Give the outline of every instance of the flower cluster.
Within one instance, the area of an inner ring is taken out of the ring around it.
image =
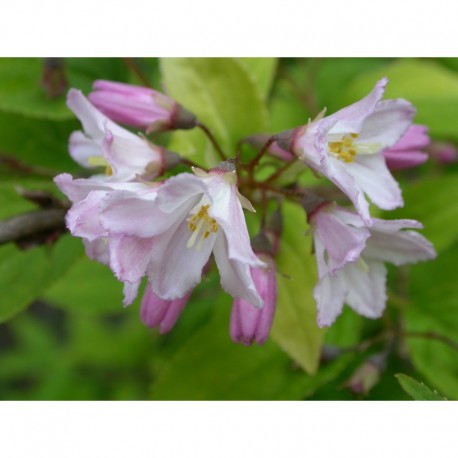
[[[141,306],[141,319],[148,326],[167,332],[174,326],[194,289],[211,265],[212,254],[220,275],[222,288],[234,298],[230,329],[232,340],[246,344],[262,343],[267,339],[274,316],[277,299],[276,262],[281,240],[281,214],[276,212],[270,221],[266,220],[266,200],[271,196],[293,199],[303,205],[313,232],[319,279],[314,291],[320,326],[329,326],[340,313],[345,303],[364,316],[374,319],[382,314],[386,301],[386,261],[396,265],[434,258],[435,252],[430,243],[416,231],[422,224],[411,220],[386,221],[371,217],[367,197],[380,209],[389,210],[404,205],[400,189],[390,170],[420,165],[428,156],[422,151],[429,143],[426,127],[412,124],[415,108],[404,99],[382,100],[387,80],[383,78],[365,98],[327,117],[323,113],[303,126],[272,136],[255,135],[244,141],[263,147],[249,164],[225,158],[208,171],[152,142],[145,136],[121,127],[117,122],[142,129],[148,134],[157,131],[203,126],[194,115],[170,98],[152,89],[105,81],[94,82],[94,91],[87,98],[75,88],[68,92],[68,105],[81,122],[84,130],[72,133],[69,143],[70,154],[77,163],[95,172],[90,178],[74,178],[68,174],[57,175],[55,182],[72,203],[66,221],[71,234],[82,238],[89,257],[109,266],[117,278],[124,283],[124,304],[129,305],[136,297],[143,278],[147,280]],[[348,197],[355,209],[345,208],[299,187],[294,194],[273,185],[281,170],[264,182],[258,181],[254,172],[264,152],[287,164],[299,161],[328,179]],[[250,241],[243,209],[255,211],[250,201],[238,191],[247,189],[253,202],[262,204],[262,222],[259,234]],[[181,163],[191,169],[165,179],[164,173]]]

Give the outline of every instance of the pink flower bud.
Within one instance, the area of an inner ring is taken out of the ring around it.
[[[93,87],[94,91],[89,94],[89,99],[97,108],[114,121],[135,127],[145,129],[147,133],[164,130],[175,129],[189,129],[195,127],[197,121],[194,115],[186,110],[175,101],[163,94],[152,89],[133,85],[102,80],[94,81]]]
[[[395,145],[383,152],[388,168],[391,170],[411,168],[421,165],[428,159],[428,155],[421,150],[430,144],[430,139],[428,135],[428,129],[426,126],[418,125],[411,125]]]
[[[233,305],[230,326],[230,334],[233,341],[237,343],[242,343],[248,346],[255,340],[258,344],[263,344],[266,340],[269,334],[274,316],[277,298],[277,293],[276,272],[274,258],[269,254],[263,253],[257,255],[267,264],[267,268],[251,268],[250,270],[253,281],[259,295],[263,300],[265,304],[261,307],[257,307],[245,300],[238,298],[234,300]]]
[[[172,329],[186,305],[191,294],[190,292],[181,298],[174,300],[164,300],[157,296],[152,290],[148,283],[142,301],[140,314],[142,322],[147,326],[153,328],[159,326],[160,333],[164,334],[168,332]]]
[[[458,153],[457,149],[454,145],[450,143],[438,142],[433,142],[430,147],[429,150],[430,155],[438,162],[441,164],[450,164],[456,162],[458,159]]]

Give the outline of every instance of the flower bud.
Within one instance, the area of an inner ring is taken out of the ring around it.
[[[383,151],[387,166],[391,170],[403,169],[416,167],[422,164],[428,159],[428,155],[421,150],[430,144],[430,139],[428,135],[428,129],[426,126],[418,125],[412,125],[407,130],[403,136],[399,139],[397,143],[387,150]]]
[[[89,99],[97,108],[114,121],[135,127],[145,129],[147,133],[172,129],[190,129],[196,126],[197,120],[195,116],[169,97],[152,89],[133,85],[102,80],[94,81],[93,87],[94,91],[89,94]]]
[[[440,142],[433,142],[430,147],[428,151],[433,158],[439,163],[444,165],[453,163],[458,160],[458,153],[457,149],[454,145],[450,143]]]
[[[262,253],[257,253],[258,257],[267,264],[267,268],[251,268],[250,270],[253,281],[257,291],[264,303],[262,307],[256,307],[249,302],[239,298],[235,299],[233,303],[230,327],[230,334],[233,341],[237,343],[242,343],[247,346],[255,341],[259,344],[263,344],[266,340],[269,334],[274,316],[277,298],[277,288],[275,263],[272,255],[264,252]]]
[[[142,322],[147,326],[153,328],[159,326],[160,333],[164,334],[170,331],[173,327],[181,314],[189,299],[191,292],[190,292],[181,298],[174,300],[164,300],[157,296],[152,290],[148,283],[142,301],[140,314]]]
[[[367,395],[371,389],[375,387],[379,382],[386,365],[386,359],[387,355],[386,352],[374,355],[367,359],[362,365],[357,368],[350,378],[345,384],[354,394],[363,395]]]

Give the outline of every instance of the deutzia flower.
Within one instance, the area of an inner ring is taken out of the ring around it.
[[[318,308],[318,325],[329,327],[340,313],[345,302],[358,313],[369,318],[377,318],[382,315],[386,301],[386,262],[398,265],[432,259],[436,256],[435,250],[430,242],[417,232],[403,229],[422,229],[421,223],[413,220],[393,220],[389,221],[373,218],[370,227],[366,227],[360,217],[355,213],[330,203],[320,205],[309,214],[309,220],[314,236],[314,243],[319,275],[319,281],[314,290],[314,295]]]
[[[101,220],[110,240],[113,236],[120,244],[112,249],[112,268],[120,280],[136,284],[146,273],[153,292],[162,299],[173,300],[181,298],[200,282],[203,268],[213,252],[220,273],[222,287],[234,297],[242,297],[257,306],[262,306],[262,301],[257,292],[250,274],[250,267],[263,267],[264,265],[252,251],[242,207],[252,209],[251,204],[238,193],[235,167],[228,160],[207,173],[199,169],[193,168],[195,175],[185,173],[172,177],[159,186],[152,197],[126,191],[112,192],[105,199],[101,213]]]
[[[388,210],[404,205],[400,189],[387,167],[382,151],[394,145],[411,125],[415,110],[410,103],[402,99],[381,100],[388,80],[383,77],[365,98],[327,117],[319,118],[309,124],[278,136],[280,146],[291,151],[310,166],[328,178],[348,196],[366,223],[370,223],[369,207],[364,193],[380,208]]]

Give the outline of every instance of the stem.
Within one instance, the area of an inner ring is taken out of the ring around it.
[[[125,64],[135,75],[141,81],[144,86],[148,87],[152,87],[150,82],[142,72],[138,66],[133,58],[125,58],[121,59],[123,60]]]
[[[48,178],[54,178],[58,172],[39,166],[27,164],[21,161],[13,156],[5,154],[0,154],[0,164],[3,164],[19,172],[41,176]]]
[[[410,332],[406,332],[404,337],[419,338],[423,338],[436,340],[441,342],[447,345],[456,351],[458,351],[458,343],[452,339],[446,336],[439,334],[435,332],[419,332],[414,331]]]
[[[185,165],[187,165],[191,167],[195,167],[204,170],[204,168],[198,164],[190,160],[185,158],[181,158],[180,162]]]
[[[276,179],[288,169],[296,161],[292,160],[285,164],[270,176],[265,181],[265,183],[269,183],[275,180]]]
[[[223,161],[228,160],[219,144],[211,132],[206,125],[205,125],[200,122],[199,122],[195,125],[198,127],[203,131],[211,142],[220,157]]]
[[[253,159],[248,165],[249,169],[253,170],[259,162],[262,157],[266,152],[271,145],[275,142],[276,138],[275,136],[271,136],[266,142],[257,154]]]

